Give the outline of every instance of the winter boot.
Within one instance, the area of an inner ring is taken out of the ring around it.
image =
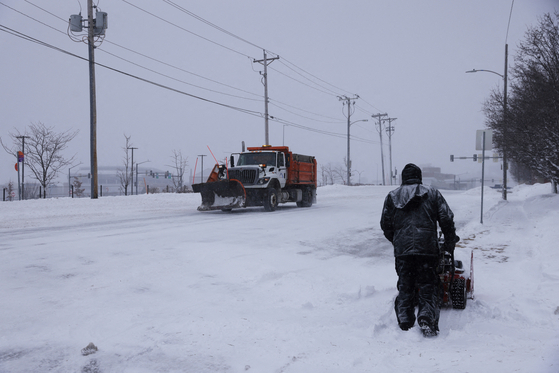
[[[417,321],[422,332],[425,337],[434,337],[438,335],[438,331],[439,331],[437,326],[431,322],[429,322],[426,318],[422,318]]]

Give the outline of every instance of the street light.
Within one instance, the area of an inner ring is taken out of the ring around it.
[[[502,78],[504,78],[505,77],[501,74],[497,72],[490,70],[477,69],[473,69],[469,71],[466,71],[466,73],[486,72],[489,72],[498,75]]]
[[[504,75],[503,75],[491,70],[478,70],[474,69],[466,72],[467,73],[483,72],[487,72],[495,74],[501,77],[504,81],[503,106],[503,134],[502,132],[503,140],[502,150],[503,156],[503,183],[502,196],[503,200],[507,200],[507,167],[506,146],[507,108],[507,83],[508,61],[508,44],[505,44],[505,60]]]
[[[361,119],[363,120],[359,120],[352,122],[348,122],[347,139],[347,185],[349,186],[351,185],[350,180],[351,174],[351,170],[350,149],[350,126],[355,123],[360,122],[366,122],[369,120],[367,119]]]

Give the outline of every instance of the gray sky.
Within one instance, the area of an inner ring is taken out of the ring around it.
[[[172,149],[182,150],[193,170],[197,155],[206,153],[205,166],[213,162],[208,146],[219,160],[241,149],[242,140],[250,147],[264,144],[262,65],[252,61],[263,58],[263,48],[281,58],[269,64],[268,77],[270,102],[269,114],[282,122],[270,121],[270,142],[274,145],[288,144],[294,152],[316,156],[319,164],[342,165],[347,152],[347,122],[340,95],[359,95],[351,121],[370,119],[351,125],[351,157],[354,170],[361,172],[361,181],[375,182],[382,178],[379,136],[371,115],[383,112],[396,119],[392,139],[393,167],[400,171],[407,162],[435,166],[464,178],[481,177],[481,166],[468,159],[451,163],[448,155],[471,156],[475,153],[475,131],[484,128],[482,104],[492,89],[503,89],[503,79],[491,73],[465,74],[468,69],[485,69],[503,73],[505,42],[509,43],[509,67],[513,64],[517,45],[530,25],[536,25],[538,17],[557,8],[557,0],[515,0],[508,35],[507,30],[512,0],[341,1],[309,0],[172,1],[184,8],[178,9],[165,1],[131,0],[98,1],[98,6],[110,18],[105,40],[95,52],[96,62],[182,92],[171,91],[97,66],[97,147],[99,166],[121,166],[125,134],[131,136],[135,160],[153,169],[170,170]],[[39,121],[60,131],[80,129],[67,152],[89,167],[89,79],[87,62],[0,31],[0,97],[1,113],[0,136],[6,141],[8,133]],[[87,45],[67,37],[67,20],[72,13],[87,16],[86,0],[17,0],[0,0],[0,24],[87,59]],[[0,183],[17,182],[15,159],[0,150]],[[486,173],[500,177],[500,163],[487,163]],[[384,136],[385,167],[388,173],[388,139]],[[186,10],[218,27],[221,31],[188,14]],[[254,116],[222,105],[257,112]],[[222,104],[220,106],[188,95],[196,96]],[[358,182],[359,174],[354,172],[353,182]]]

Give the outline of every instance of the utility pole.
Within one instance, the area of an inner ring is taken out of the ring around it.
[[[201,183],[205,182],[203,180],[203,157],[207,156],[205,155],[199,155],[197,156],[201,157],[201,174],[200,183]]]
[[[381,156],[381,163],[382,175],[383,185],[386,185],[385,180],[384,158],[383,151],[382,127],[382,122],[381,118],[384,116],[387,116],[387,113],[382,114],[377,114],[371,116],[374,118],[378,118],[378,127],[377,129],[379,133],[380,138]]]
[[[93,18],[93,0],[87,0],[88,15],[87,20],[87,38],[89,61],[89,77],[90,99],[90,154],[91,176],[91,199],[98,199],[98,180],[96,128],[96,99],[95,76],[95,61],[94,56],[95,42],[101,43],[105,35],[105,31],[108,26],[108,18],[107,13],[96,10],[96,19]],[[68,34],[73,41],[81,42],[87,39],[80,35],[73,34],[75,32],[83,32],[83,20],[81,14],[77,15],[70,15]]]
[[[94,32],[93,9],[92,0],[88,0],[88,38],[89,66],[89,71],[90,79],[89,83],[90,87],[90,145],[91,181],[91,199],[98,199],[98,179],[97,158],[96,135],[96,119],[97,121],[96,112],[96,91],[95,80],[94,41]]]
[[[393,181],[394,177],[392,166],[392,154],[391,141],[391,137],[394,131],[394,129],[390,123],[398,118],[388,118],[383,120],[384,121],[388,121],[388,126],[386,129],[387,134],[389,139],[389,154],[390,174],[390,185],[393,185]]]
[[[275,60],[279,59],[279,56],[272,58],[267,58],[266,50],[263,50],[264,59],[260,60],[253,60],[253,63],[261,63],[264,67],[264,73],[262,74],[265,93],[265,145],[270,145],[269,138],[269,125],[268,102],[268,97],[267,70],[267,65]]]
[[[353,96],[355,97],[351,98],[345,96],[338,96],[339,100],[345,102],[343,103],[344,107],[347,103],[348,112],[347,113],[347,157],[346,161],[347,179],[347,185],[350,186],[351,169],[350,148],[350,137],[351,115],[352,113],[351,108],[351,104],[355,105],[355,100],[359,98],[358,94]]]
[[[23,158],[21,162],[21,200],[25,200],[24,187],[24,171],[25,143],[25,138],[31,138],[28,136],[23,135],[21,136],[16,136],[16,138],[20,138],[22,141],[22,150]]]
[[[133,158],[134,153],[134,149],[139,149],[136,147],[129,147],[126,149],[131,149],[132,151],[132,156],[131,161],[132,159],[131,166],[131,179],[130,177],[131,183],[131,193],[129,194],[133,195],[134,183],[134,156]]]
[[[507,200],[507,159],[506,154],[507,142],[507,134],[506,136],[507,128],[507,86],[508,64],[508,44],[505,44],[505,55],[504,80],[503,112],[504,114],[503,147],[502,151],[503,155],[503,185],[502,196],[503,200]]]

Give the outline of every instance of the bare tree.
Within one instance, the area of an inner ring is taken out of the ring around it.
[[[325,185],[329,185],[327,184],[333,185],[334,183],[335,176],[333,167],[331,163],[329,163],[325,165],[321,165],[321,167],[323,175],[323,180],[325,181]]]
[[[83,197],[85,189],[80,187],[82,186],[82,184],[81,180],[76,176],[74,176],[74,180],[72,184],[73,186],[73,192],[75,196],[79,197]]]
[[[341,181],[343,185],[347,185],[346,179],[347,175],[347,170],[344,168],[340,166],[338,166],[333,169],[334,181],[339,180]]]
[[[67,159],[61,154],[67,147],[69,142],[78,134],[79,130],[58,133],[54,131],[54,127],[49,127],[40,122],[37,123],[32,123],[29,127],[29,131],[25,130],[23,134],[18,130],[14,133],[9,134],[12,140],[12,147],[8,147],[0,138],[0,143],[9,154],[13,154],[15,158],[17,153],[21,148],[21,142],[19,138],[26,136],[25,158],[24,163],[31,171],[35,179],[37,179],[45,192],[47,187],[56,177],[59,171],[64,167],[69,165],[73,162],[75,155]]]
[[[15,190],[13,181],[10,180],[8,184],[7,193],[8,191],[8,199],[9,201],[13,201],[14,197],[13,198],[12,194]]]
[[[130,141],[131,136],[124,134],[125,140],[125,145],[123,149],[125,153],[125,156],[123,156],[123,160],[124,170],[121,169],[117,170],[117,177],[119,178],[120,184],[123,190],[125,195],[128,195],[128,187],[132,181],[132,172],[129,172],[133,166],[131,162],[128,150],[133,145]]]
[[[188,165],[188,158],[183,156],[181,150],[173,150],[173,154],[171,157],[173,160],[174,165],[169,166],[176,170],[176,176],[171,177],[176,191],[180,193],[185,192],[185,186],[183,186],[184,179],[183,179],[186,168]]]

